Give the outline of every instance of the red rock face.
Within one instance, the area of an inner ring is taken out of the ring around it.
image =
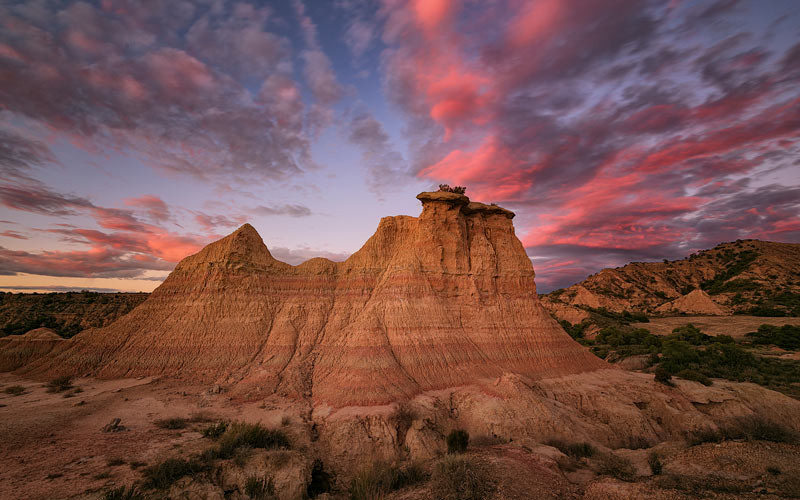
[[[244,393],[275,393],[335,406],[382,404],[409,397],[423,391],[464,385],[511,372],[537,379],[608,367],[570,338],[540,305],[535,289],[533,267],[512,227],[513,213],[499,207],[472,203],[463,195],[439,192],[419,194],[424,209],[419,217],[400,216],[383,218],[375,234],[348,261],[337,263],[317,257],[295,267],[273,259],[257,232],[248,224],[182,261],[148,300],[109,327],[81,332],[56,359],[50,357],[28,367],[29,371],[60,369],[106,377],[163,374],[221,381]]]

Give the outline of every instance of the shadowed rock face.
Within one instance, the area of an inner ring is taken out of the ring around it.
[[[437,192],[418,195],[424,209],[419,217],[400,216],[383,218],[375,234],[344,263],[315,258],[295,267],[275,260],[250,224],[181,261],[162,285],[141,305],[109,327],[84,331],[57,354],[48,356],[22,369],[28,373],[64,371],[107,377],[164,374],[232,384],[237,392],[250,395],[274,393],[334,406],[382,404],[412,396],[422,391],[459,386],[513,372],[530,378],[544,378],[608,367],[572,340],[544,310],[536,296],[533,267],[514,231],[511,212],[494,205],[471,203],[465,195]]]

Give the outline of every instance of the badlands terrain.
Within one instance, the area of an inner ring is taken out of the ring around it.
[[[575,286],[538,297],[533,267],[514,231],[512,211],[471,201],[463,194],[441,191],[421,194],[422,214],[382,218],[374,235],[344,263],[317,258],[294,267],[274,259],[254,228],[247,225],[180,262],[164,283],[147,297],[99,295],[83,307],[87,323],[72,308],[70,322],[87,328],[76,335],[62,323],[30,322],[31,309],[43,318],[58,317],[34,299],[5,295],[0,309],[3,325],[31,325],[29,333],[0,337],[0,498],[363,499],[487,499],[790,498],[800,496],[800,389],[798,298],[800,279],[800,246],[749,240],[725,244],[677,262],[637,263],[600,273]]]

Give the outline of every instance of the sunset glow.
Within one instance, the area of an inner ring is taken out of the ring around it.
[[[199,2],[104,0],[92,2],[5,2],[0,8],[0,289],[17,291],[82,289],[151,291],[182,258],[249,221],[258,231],[275,257],[295,265],[315,255],[343,261],[374,232],[382,215],[420,213],[414,195],[442,183],[467,186],[469,198],[514,210],[516,230],[535,266],[540,292],[572,284],[603,268],[643,260],[675,259],[738,237],[800,243],[800,12],[795,1],[710,0],[701,2],[548,0],[481,2],[446,0]]]

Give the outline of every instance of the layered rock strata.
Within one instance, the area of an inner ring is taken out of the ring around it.
[[[274,259],[256,231],[248,224],[182,261],[144,303],[108,327],[84,331],[59,352],[24,367],[23,373],[62,371],[108,377],[166,374],[235,385],[237,390],[309,398],[315,403],[336,406],[381,404],[414,396],[423,391],[463,385],[512,373],[538,379],[608,367],[570,338],[542,307],[537,298],[532,264],[514,233],[512,212],[497,206],[471,202],[465,195],[439,192],[419,194],[423,207],[420,217],[400,216],[383,218],[375,234],[351,257],[340,263],[317,257],[295,267]]]

